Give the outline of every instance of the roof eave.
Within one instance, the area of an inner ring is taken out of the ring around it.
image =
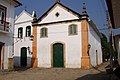
[[[22,2],[21,4],[20,2],[16,0],[12,0],[16,3],[15,7],[17,7],[22,6]]]
[[[111,0],[106,0],[107,5],[109,14],[110,16],[111,21],[112,25],[112,28],[115,28],[114,18],[113,15],[113,11],[112,4]]]
[[[101,39],[102,37],[102,35],[101,34],[92,20],[88,20],[88,22],[97,34]]]

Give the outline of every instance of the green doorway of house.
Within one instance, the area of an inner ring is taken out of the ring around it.
[[[26,67],[27,65],[27,48],[26,47],[22,47],[21,50],[21,67]]]
[[[59,43],[57,43],[53,45],[53,67],[64,67],[64,51],[63,44]]]
[[[0,45],[0,70],[2,65],[1,64],[2,61],[1,59],[2,55],[1,57],[2,51],[2,45]]]

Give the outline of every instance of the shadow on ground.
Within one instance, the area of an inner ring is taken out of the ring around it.
[[[25,71],[31,68],[29,67],[15,67],[13,71],[17,71],[20,72]]]
[[[84,76],[80,77],[74,80],[111,80],[111,75],[109,73],[109,75],[105,73],[107,72],[99,72],[101,73],[93,74],[88,74]]]
[[[103,71],[100,69],[99,68],[101,65],[95,67],[93,66],[91,67],[95,70],[99,72],[94,74],[92,73],[88,74],[81,77],[79,77],[76,79],[74,80],[111,80],[110,77],[111,79],[111,74],[107,74],[105,70],[107,68],[109,68],[109,64],[103,67],[104,71]]]

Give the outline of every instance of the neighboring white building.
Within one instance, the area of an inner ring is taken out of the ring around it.
[[[35,14],[34,13],[33,11],[33,15],[29,14],[27,11],[23,10],[18,16],[18,18],[17,16],[15,21],[14,36],[14,44],[15,42],[14,47],[14,66],[17,67],[22,67],[20,66],[25,67],[25,66],[27,67],[31,67],[31,61],[32,53],[31,55],[32,49],[32,40],[31,42],[30,37],[32,33],[32,25],[33,17],[31,17]]]
[[[102,58],[101,41],[100,39],[101,35],[93,21],[89,19],[87,14],[85,6],[83,8],[82,15],[74,11],[63,5],[58,1],[45,13],[41,16],[38,20],[34,18],[33,27],[33,34],[32,53],[32,67],[41,67],[48,68],[55,67],[74,68],[83,68],[87,69],[90,68],[91,65],[94,66],[98,65],[102,63]]]
[[[14,40],[13,38],[14,22],[14,17],[15,7],[17,7],[23,4],[19,3],[17,0],[0,0],[0,69],[9,69],[13,68],[13,44]]]

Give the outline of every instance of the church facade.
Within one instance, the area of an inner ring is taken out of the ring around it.
[[[84,5],[82,15],[79,14],[75,12],[67,7],[63,5],[59,2],[56,2],[52,7],[37,20],[36,19],[33,23],[33,37],[34,35],[33,42],[33,49],[32,47],[33,54],[33,58],[34,62],[33,67],[35,66],[42,67],[50,68],[51,67],[56,67],[75,68],[89,68],[90,66],[91,65],[95,66],[102,63],[102,54],[101,47],[100,34],[98,30],[92,20],[88,19],[88,15],[87,15],[85,6]]]
[[[93,21],[89,19],[86,11],[86,7],[84,6],[83,8],[82,15],[76,12],[65,6],[58,1],[46,12],[38,19],[37,20],[36,16],[33,17],[32,26],[32,35],[31,52],[32,52],[31,57],[31,66],[34,67],[39,67],[50,68],[54,67],[69,68],[81,68],[88,69],[92,66],[90,65],[94,66],[98,65],[102,63],[102,58],[101,41],[100,39],[101,35]],[[24,42],[23,47],[25,44]]]

